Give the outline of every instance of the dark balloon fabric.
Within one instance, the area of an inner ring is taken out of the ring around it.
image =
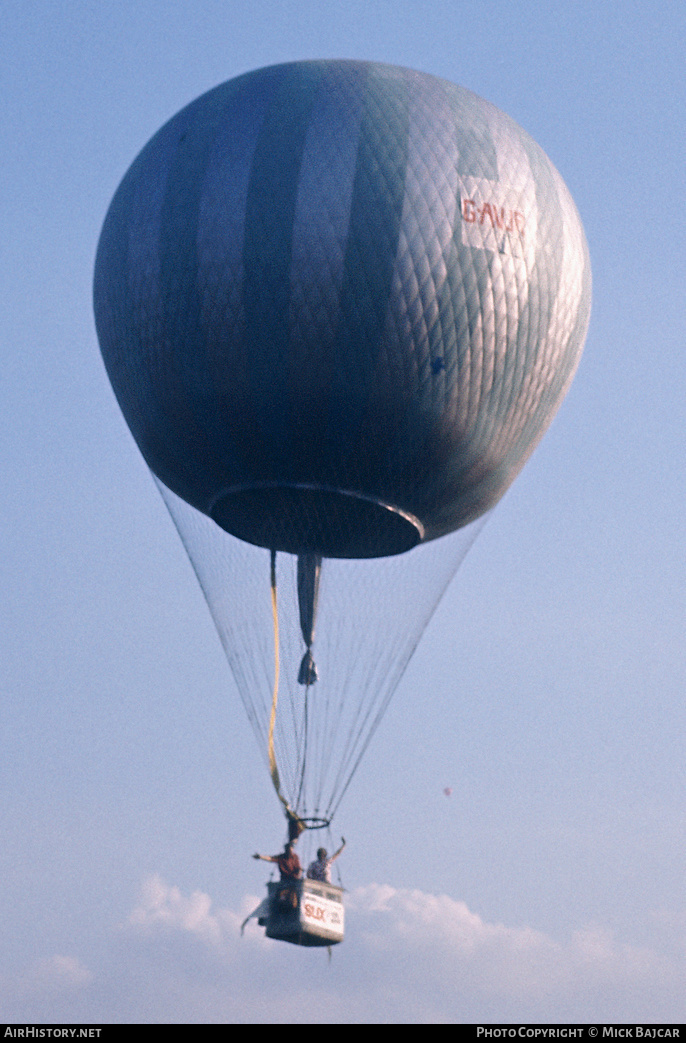
[[[263,547],[335,557],[390,555],[455,530],[487,511],[506,490],[543,434],[569,386],[582,350],[590,309],[590,270],[584,234],[573,202],[557,171],[533,140],[501,111],[461,87],[409,70],[366,62],[320,61],[276,66],[241,76],[203,95],[168,122],[143,150],[124,178],[107,215],[97,252],[94,293],[96,323],[105,364],[125,418],[149,466],[165,485],[232,534]]]

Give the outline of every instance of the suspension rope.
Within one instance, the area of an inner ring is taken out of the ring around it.
[[[310,685],[308,683],[304,693],[304,706],[302,750],[302,759],[298,792],[296,802],[297,807],[301,805],[303,791],[305,784],[305,779],[307,764],[307,750],[308,742],[309,722],[308,717]],[[307,815],[309,813],[305,807],[303,814]],[[319,809],[315,808],[315,811]]]
[[[289,839],[294,839],[306,828],[305,824],[297,813],[292,810],[288,801],[281,792],[281,785],[274,747],[274,736],[279,687],[280,664],[279,631],[276,574],[276,550],[270,550],[270,581],[274,636],[274,683],[268,735],[268,754],[270,774],[276,793],[284,808],[289,825]]]
[[[270,579],[274,637],[274,684],[268,734],[268,754],[270,774],[277,795],[287,812],[290,810],[288,802],[281,792],[281,786],[278,768],[276,761],[274,745],[274,735],[279,688],[280,659],[279,640],[279,630],[276,579],[276,551],[272,550],[270,556]]]

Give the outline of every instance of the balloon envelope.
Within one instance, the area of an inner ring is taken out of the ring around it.
[[[239,77],[203,95],[167,123],[137,157],[114,197],[97,252],[94,293],[97,329],[107,370],[127,422],[149,466],[170,490],[239,538],[265,548],[333,557],[371,557],[395,554],[459,528],[486,512],[503,494],[545,431],[570,383],[583,346],[590,308],[590,269],[583,231],[571,198],[555,168],[529,136],[502,112],[463,88],[411,70],[365,62],[319,61],[275,66]]]
[[[169,121],[136,158],[112,201],[99,242],[94,283],[95,322],[107,371],[128,425],[158,482],[198,575],[277,793],[300,815],[333,816],[431,613],[485,515],[509,486],[549,424],[572,378],[582,349],[590,309],[590,271],[584,234],[573,202],[557,171],[534,141],[503,113],[465,89],[411,70],[365,62],[321,61],[280,65],[241,76],[201,96]]]

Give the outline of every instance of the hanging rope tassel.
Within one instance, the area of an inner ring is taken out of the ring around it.
[[[318,680],[318,674],[316,665],[310,648],[307,649],[303,656],[300,666],[298,677],[298,683],[302,686],[309,687]]]
[[[313,553],[298,554],[297,565],[297,588],[301,631],[306,650],[302,658],[297,683],[308,688],[318,680],[318,674],[312,651],[315,632],[322,561],[321,556]]]

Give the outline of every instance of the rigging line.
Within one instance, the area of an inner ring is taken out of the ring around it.
[[[245,673],[239,670],[239,660],[231,656],[228,647],[222,634],[222,628],[211,599],[208,594],[204,580],[193,552],[193,541],[187,537],[183,528],[177,518],[170,499],[172,494],[155,474],[151,472],[154,482],[158,489],[180,539],[185,549],[211,616],[215,622],[220,640],[230,665],[235,672]],[[263,725],[258,712],[257,703],[246,697],[243,693],[248,691],[250,686],[246,683],[242,685],[237,683],[237,690],[261,750],[264,737]]]
[[[340,748],[344,727],[347,722],[348,739],[343,743],[343,762],[345,762],[345,751],[348,744],[355,739],[355,720],[359,710],[350,718],[350,696],[360,687],[355,662],[356,657],[352,656],[339,664],[337,683],[328,687],[317,695],[326,696],[322,700],[322,714],[317,716],[318,730],[316,737],[317,742],[316,802],[318,809],[325,805],[324,792],[329,789],[329,781],[332,774],[336,774],[335,765],[342,759],[336,751]],[[340,639],[340,635],[334,635],[330,645],[336,646]]]
[[[279,653],[279,630],[276,580],[276,550],[270,550],[270,576],[271,598],[274,632],[274,684],[268,736],[268,754],[271,779],[278,797],[287,811],[291,811],[289,805],[281,792],[281,785],[274,750],[274,731],[278,697],[280,664]]]
[[[368,731],[361,745],[357,745],[362,737],[363,729],[361,729],[355,744],[358,748],[351,750],[351,755],[357,754],[352,769],[347,764],[345,772],[341,769],[327,812],[333,818],[384,716],[392,699],[398,684],[405,670],[424,629],[428,622],[428,618],[424,627],[396,672],[394,680],[387,688],[377,703],[376,708],[372,705],[365,716],[365,725],[371,720]]]
[[[349,732],[343,758],[336,776],[326,814],[334,816],[386,712],[418,641],[420,634],[411,647],[400,657],[392,674],[379,691],[377,697],[370,702],[363,714],[358,712]],[[397,652],[389,658],[398,659]],[[428,622],[428,616],[422,631]],[[371,683],[371,689],[377,686]]]
[[[361,694],[354,712],[349,719],[341,751],[337,758],[338,766],[331,789],[327,812],[338,800],[338,794],[349,780],[348,772],[355,766],[360,756],[360,748],[365,749],[369,741],[368,729],[373,730],[378,721],[377,717],[383,713],[383,705],[388,693],[388,688],[393,689],[392,680],[388,679],[382,684],[386,669],[377,661],[375,672],[356,682],[361,688]],[[378,673],[382,681],[378,684],[374,676]],[[387,654],[383,659],[392,661],[394,657]],[[373,697],[368,701],[368,697],[371,692]]]
[[[357,755],[351,770],[349,760],[339,770],[326,814],[333,818],[386,711],[419,641],[427,626],[432,614],[430,609],[425,615],[411,645],[405,652],[397,666],[392,680],[385,692],[381,692],[375,715],[373,702],[364,717],[363,724],[350,752],[350,758],[355,755],[357,746]],[[473,524],[466,543],[463,542],[461,550],[447,576],[443,577],[435,604],[439,603],[469,549],[487,521],[488,513]],[[371,725],[361,747],[357,745],[362,735],[364,726],[371,718]]]
[[[291,599],[297,598],[297,583],[294,576],[295,560],[291,555],[283,554],[281,560],[281,567],[284,574],[284,581],[288,583],[287,594],[289,609],[285,616],[288,625],[284,641],[282,629],[282,647],[288,667],[286,678],[290,716],[281,716],[280,727],[285,743],[290,739],[288,743],[289,793],[294,796],[298,788],[301,767],[303,740],[303,706],[302,693],[299,685],[294,685],[291,673],[291,659],[295,654],[293,646],[294,637]]]
[[[310,813],[318,814],[321,805],[320,792],[326,768],[326,763],[321,754],[321,730],[326,724],[326,711],[329,696],[328,689],[334,680],[333,672],[330,664],[329,676],[317,682],[317,689],[310,692],[309,685],[306,692],[305,714],[307,742],[306,749],[308,772],[307,781],[303,773],[303,786]],[[312,705],[310,705],[310,693],[312,697]]]
[[[304,786],[307,761],[308,731],[308,714],[310,685],[308,684],[305,689],[304,700],[303,740],[302,751],[302,759],[298,792],[296,800],[296,808],[300,807],[301,800]],[[302,812],[307,813],[307,808],[304,808]]]

